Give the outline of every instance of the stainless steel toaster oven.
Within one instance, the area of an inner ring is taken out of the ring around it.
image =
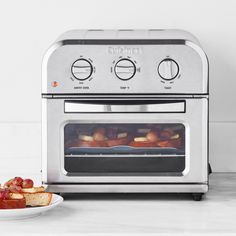
[[[177,30],[74,30],[63,34],[49,49],[44,58],[42,70],[42,130],[42,165],[43,183],[48,185],[49,191],[60,192],[138,192],[181,192],[192,193],[195,200],[200,200],[203,193],[207,192],[208,188],[208,60],[197,39],[188,32]]]

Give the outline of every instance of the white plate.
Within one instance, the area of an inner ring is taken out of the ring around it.
[[[53,194],[52,197],[51,203],[47,206],[36,207],[32,207],[19,209],[0,209],[0,220],[11,220],[29,218],[34,217],[39,215],[47,211],[52,209],[58,205],[63,202],[63,198],[59,195]]]

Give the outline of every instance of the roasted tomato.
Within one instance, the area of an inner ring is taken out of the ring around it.
[[[24,179],[22,184],[22,188],[32,188],[34,184],[32,180],[30,179]]]
[[[15,177],[12,182],[13,185],[22,186],[23,179],[20,177]]]

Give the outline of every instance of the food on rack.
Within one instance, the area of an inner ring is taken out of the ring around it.
[[[151,147],[170,148],[180,148],[181,146],[181,138],[179,134],[174,131],[170,128],[165,128],[162,130],[155,128],[157,127],[152,127],[149,129],[141,128],[136,131],[137,136],[133,138],[133,141],[129,143],[129,146],[136,147],[144,148],[147,147]]]
[[[94,141],[94,137],[93,136],[85,135],[81,135],[83,134],[79,135],[79,140],[84,141],[86,141],[91,142],[89,141]]]
[[[180,148],[181,146],[181,139],[179,134],[173,134],[175,135],[171,136],[169,140],[161,140],[157,141],[156,145],[159,147],[163,147],[168,148],[166,147],[173,148]]]
[[[181,147],[181,143],[180,139],[176,139],[178,140],[172,140],[158,141],[156,145],[159,147],[166,148],[179,148]]]
[[[115,146],[127,145],[129,142],[128,133],[126,132],[120,132],[122,133],[118,133],[114,134],[114,135],[112,139],[109,139],[106,141],[108,146],[110,147]]]
[[[147,137],[135,137],[134,140],[136,142],[148,142],[148,141]]]
[[[118,124],[111,125],[107,126],[103,125],[96,126],[92,126],[92,128],[84,130],[80,129],[78,136],[70,140],[65,143],[65,148],[76,147],[95,147],[93,148],[123,146],[127,145],[134,147],[146,147],[177,148],[181,148],[182,142],[183,142],[182,137],[183,135],[180,129],[182,126],[177,126],[177,129],[175,125],[157,124],[159,125],[148,124],[146,125],[142,124],[139,128],[136,124],[133,129],[132,126],[128,127]],[[23,181],[22,179],[16,179],[14,183]],[[10,180],[8,185],[14,180]],[[14,190],[13,186],[13,191],[18,191],[18,189]]]
[[[158,147],[167,148],[180,148],[182,144],[180,135],[179,134],[174,132],[172,129],[168,128],[167,128],[160,132],[160,140],[158,140],[156,144]]]
[[[118,133],[117,135],[117,139],[125,138],[129,135],[125,132],[121,133]]]
[[[105,141],[106,139],[106,137],[102,134],[98,132],[95,132],[93,135],[93,139],[96,141]]]
[[[142,129],[138,129],[137,132],[138,136],[139,134],[143,135],[141,136],[134,137],[132,142],[129,143],[130,146],[135,147],[156,147],[156,143],[159,139],[158,132],[156,130],[141,128]]]
[[[45,188],[42,186],[38,187],[34,187],[34,182],[30,179],[23,179],[19,177],[15,177],[15,178],[8,181],[0,188],[0,209],[11,209],[24,208],[27,206],[46,206],[50,204],[52,197],[52,193],[45,192]]]
[[[109,147],[118,146],[127,145],[129,141],[127,138],[118,138],[120,139],[107,140],[107,144]]]
[[[102,128],[98,128],[94,131],[93,135],[93,139],[96,141],[105,141],[107,139],[105,135],[106,131],[105,129],[101,127]]]
[[[173,140],[181,138],[180,137],[180,135],[178,134],[176,134],[170,137],[172,138],[169,139]]]
[[[160,140],[159,136],[157,132],[158,131],[150,130],[146,135],[147,140],[151,142],[155,142],[159,140]]]
[[[82,147],[106,147],[107,145],[105,141],[105,138],[101,139],[101,137],[104,135],[98,131],[96,132],[92,135],[80,134],[79,136],[79,140],[77,141],[77,145],[75,146]],[[95,141],[95,136],[98,139],[96,140]]]
[[[133,141],[129,143],[129,146],[136,147],[154,147],[156,146],[156,142],[152,142],[147,139],[147,137],[135,137]]]
[[[127,145],[129,142],[128,133],[126,131],[122,130],[117,126],[113,126],[115,127],[109,127],[107,128],[105,133],[107,138],[106,141],[107,146],[110,147],[116,146]]]

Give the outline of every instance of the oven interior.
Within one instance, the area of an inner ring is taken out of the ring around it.
[[[186,153],[185,146],[186,132],[185,125],[181,123],[69,123],[64,126],[64,167],[68,175],[157,175],[168,175],[181,176],[186,166]]]

